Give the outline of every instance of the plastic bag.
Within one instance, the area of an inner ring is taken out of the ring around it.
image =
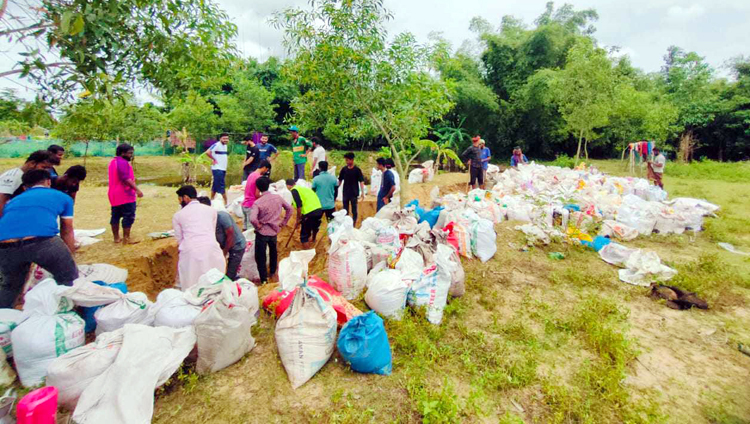
[[[376,242],[379,245],[384,247],[389,246],[396,249],[401,249],[401,243],[399,233],[397,229],[392,226],[387,227],[383,227],[377,231]]]
[[[391,319],[400,320],[407,302],[407,294],[411,286],[411,280],[403,280],[400,270],[388,269],[384,261],[375,266],[368,276],[368,288],[364,298],[368,306],[384,317]]]
[[[615,237],[621,240],[626,241],[630,241],[636,238],[639,234],[637,230],[626,225],[613,220],[604,220],[599,234],[601,236],[611,237]]]
[[[394,215],[398,212],[399,208],[397,202],[392,202],[387,204],[383,207],[375,214],[375,218],[382,219],[390,221],[394,221]]]
[[[120,351],[123,341],[123,328],[110,332],[104,333],[97,337],[96,341],[75,349],[57,358],[49,364],[46,380],[46,385],[56,387],[58,391],[58,400],[60,404],[69,410],[74,410],[80,396],[93,380],[106,371],[114,362]]]
[[[371,172],[371,183],[370,187],[369,194],[373,196],[377,196],[380,190],[381,185],[382,181],[382,172],[374,167]]]
[[[235,282],[225,282],[218,297],[199,314],[194,323],[197,338],[198,356],[196,371],[200,374],[204,374],[218,371],[231,365],[238,361],[256,345],[251,333],[251,328],[257,321],[257,316],[259,309],[258,295],[256,286],[248,281],[239,280]]]
[[[336,339],[336,313],[330,304],[326,303],[316,291],[305,285],[301,285],[294,296],[291,306],[286,310],[276,324],[275,337],[279,354],[293,388],[298,388],[306,382],[325,365],[332,355]]]
[[[421,275],[425,265],[422,255],[411,249],[406,248],[401,251],[401,253],[394,267],[401,272],[401,278],[405,280],[417,280]]]
[[[72,311],[73,303],[62,295],[69,287],[59,286],[50,278],[40,283],[26,294],[22,320],[19,324],[11,333],[15,365],[22,384],[26,387],[31,387],[43,383],[49,364],[57,357],[84,344],[84,321],[77,314]]]
[[[308,250],[291,252],[289,256],[280,261],[278,271],[280,285],[283,290],[290,291],[303,284],[307,278],[308,263],[314,258],[316,252],[312,249]]]
[[[347,211],[343,209],[333,213],[333,220],[327,224],[327,232],[330,239],[331,247],[329,253],[333,250],[339,239],[345,234],[351,231],[354,227],[353,219],[347,215]]]
[[[677,272],[673,269],[661,263],[660,259],[656,253],[652,251],[647,251],[637,250],[630,255],[625,263],[626,269],[619,270],[619,276],[620,280],[630,284],[647,287],[653,282],[662,282],[671,279]]]
[[[424,174],[422,169],[418,168],[409,172],[408,180],[409,184],[415,184],[422,183],[424,180]]]
[[[361,293],[366,284],[367,272],[367,260],[365,248],[361,243],[355,240],[349,240],[344,237],[338,240],[332,248],[328,257],[328,274],[331,285],[343,295],[346,299],[351,300],[356,299]]]
[[[120,299],[96,311],[94,315],[97,323],[96,334],[98,335],[104,332],[112,331],[122,327],[126,324],[141,324],[149,326],[153,324],[154,318],[151,308],[153,304],[144,293],[138,292],[131,292],[133,293],[122,294]]]
[[[382,320],[375,312],[372,311],[354,318],[343,327],[338,338],[337,347],[344,361],[350,364],[352,370],[362,373],[368,373],[384,375],[390,375],[392,370],[392,355],[386,331]]]
[[[620,266],[624,266],[631,254],[635,252],[638,249],[632,249],[620,244],[612,242],[605,246],[598,252],[602,260],[613,265]]]
[[[486,262],[493,257],[497,250],[496,238],[497,238],[492,222],[483,218],[479,218],[471,224],[471,241],[472,253],[480,259],[482,263]]]

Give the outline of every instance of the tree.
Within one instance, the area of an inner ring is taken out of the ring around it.
[[[294,58],[288,74],[307,90],[293,101],[294,117],[305,128],[335,128],[340,134],[355,138],[380,135],[387,141],[401,179],[401,199],[403,203],[408,199],[408,182],[406,178],[411,162],[430,144],[422,141],[433,122],[450,110],[449,91],[445,83],[429,73],[429,50],[417,43],[411,33],[400,34],[389,43],[384,25],[392,16],[383,6],[382,0],[353,0],[342,2],[335,0],[311,1],[311,10],[287,9],[275,15],[273,23],[285,30],[285,45]]]
[[[81,92],[110,97],[126,93],[126,85],[136,83],[154,88],[169,97],[196,85],[210,74],[223,72],[228,61],[233,59],[235,50],[232,40],[238,31],[228,17],[212,0],[11,0],[4,21],[12,24],[0,32],[0,36],[16,49],[22,50],[20,59],[13,68],[0,72],[0,76],[18,74],[38,84],[46,100],[72,100],[74,93]]]
[[[565,120],[568,131],[576,135],[578,139],[578,145],[575,158],[579,160],[583,140],[594,139],[597,135],[595,129],[608,125],[614,91],[614,76],[611,62],[603,49],[596,47],[590,38],[580,38],[569,52],[565,68],[558,72],[553,82],[553,88],[561,113]],[[588,155],[587,145],[583,147],[588,161]]]

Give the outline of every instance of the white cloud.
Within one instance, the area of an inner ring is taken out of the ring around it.
[[[688,21],[692,20],[704,14],[706,10],[704,7],[698,4],[693,4],[688,7],[684,7],[675,5],[668,8],[667,13],[667,20],[678,23],[684,23]]]

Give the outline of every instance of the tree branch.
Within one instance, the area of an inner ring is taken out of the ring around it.
[[[56,62],[54,63],[44,64],[45,68],[59,67],[70,66],[74,65],[73,63],[67,62]],[[22,73],[23,71],[22,69],[19,69],[15,70],[8,71],[2,72],[0,72],[0,78]]]
[[[38,22],[34,24],[26,27],[25,27],[0,31],[0,36],[6,36],[15,33],[22,32],[39,29],[49,28],[55,25],[51,23],[45,24],[42,22]]]
[[[2,0],[2,2],[0,5],[0,19],[2,19],[7,9],[8,1],[9,0]]]

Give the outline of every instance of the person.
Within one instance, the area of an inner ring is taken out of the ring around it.
[[[227,259],[226,272],[226,276],[232,280],[236,280],[239,267],[246,248],[246,240],[235,221],[227,212],[221,211],[217,211],[217,220],[215,233],[216,239],[224,255]],[[207,196],[202,196],[197,199],[203,205],[211,206],[211,201]]]
[[[312,154],[312,175],[314,179],[321,171],[319,165],[321,162],[326,161],[326,152],[325,148],[321,145],[320,141],[315,137],[313,137],[312,142],[313,149]]]
[[[243,227],[245,231],[250,228],[249,221],[249,214],[250,210],[257,198],[256,181],[271,171],[271,164],[266,160],[262,160],[256,170],[248,176],[245,186],[245,192],[242,206],[244,218]]]
[[[68,168],[63,175],[54,180],[51,184],[52,188],[69,195],[75,202],[77,193],[80,188],[80,182],[84,181],[87,176],[87,172],[84,166],[80,165],[75,165]]]
[[[296,125],[292,125],[289,129],[291,134],[294,168],[294,180],[305,179],[305,166],[307,161],[307,157],[312,147],[311,143],[304,138],[299,136],[299,131]]]
[[[110,162],[108,169],[108,196],[111,207],[111,216],[110,223],[115,243],[131,244],[136,242],[131,237],[131,229],[136,217],[136,198],[142,198],[143,194],[136,184],[133,168],[130,163],[134,155],[134,149],[131,145],[124,143],[117,146],[116,155]],[[120,239],[120,220],[122,223],[123,237]]]
[[[229,136],[226,132],[219,135],[219,142],[213,144],[206,152],[212,163],[211,167],[213,179],[211,190],[211,199],[212,201],[217,193],[222,195],[225,206],[227,203],[227,197],[225,187],[225,181],[228,162],[228,156],[227,145],[229,141]]]
[[[270,162],[274,162],[278,155],[278,151],[272,143],[268,143],[268,135],[260,133],[260,142],[257,146],[260,154],[259,156],[259,160],[266,160]]]
[[[47,148],[48,152],[52,155],[52,161],[54,165],[58,166],[60,165],[65,153],[64,147],[54,144]],[[48,170],[50,172],[52,184],[58,177],[58,175],[55,168],[53,167]]]
[[[393,172],[385,166],[388,161],[384,158],[378,158],[376,161],[378,170],[382,171],[382,179],[380,189],[377,196],[377,211],[378,211],[391,201],[392,197],[395,192],[396,188]]]
[[[663,189],[663,183],[662,178],[666,163],[666,157],[661,153],[659,148],[655,147],[652,149],[654,156],[654,160],[648,162],[649,179],[652,179],[657,186]]]
[[[394,195],[400,192],[400,176],[398,172],[395,167],[395,163],[393,159],[391,158],[387,158],[386,161],[386,169],[390,170],[393,176],[395,187]]]
[[[227,272],[225,259],[216,237],[217,212],[214,208],[198,203],[196,188],[190,185],[184,185],[176,191],[178,201],[182,208],[172,218],[174,234],[179,246],[178,269],[179,286],[184,291],[195,285],[200,277],[214,267],[223,273]]]
[[[0,288],[0,308],[11,308],[23,288],[31,263],[35,263],[51,273],[58,285],[70,286],[78,276],[78,270],[73,255],[75,248],[73,220],[74,207],[72,198],[58,191],[50,189],[51,180],[48,171],[41,169],[33,169],[23,173],[22,182],[27,190],[10,201],[5,208],[5,212],[0,219],[0,272],[3,276]]]
[[[364,177],[361,169],[354,164],[354,160],[355,156],[353,152],[349,152],[344,155],[346,166],[341,169],[338,179],[339,185],[343,184],[342,191],[342,197],[343,207],[352,218],[355,226],[357,221],[358,213],[358,198],[364,199],[365,194],[364,181]]]
[[[274,279],[277,271],[277,236],[281,229],[286,226],[292,215],[292,207],[279,195],[268,191],[271,181],[268,177],[263,177],[257,180],[256,185],[260,196],[254,204],[250,212],[250,221],[255,230],[255,257],[261,284],[265,284],[270,276]],[[285,210],[285,216],[281,218],[281,209]],[[267,269],[266,249],[269,253]]]
[[[486,181],[486,176],[490,159],[491,159],[491,154],[490,149],[486,147],[485,139],[480,139],[479,147],[481,148],[482,154],[481,158],[482,158],[483,181]]]
[[[478,135],[472,138],[472,146],[469,146],[462,154],[462,158],[468,161],[467,167],[469,167],[470,177],[469,186],[473,189],[479,187],[484,190],[484,183],[482,163],[482,151],[479,145],[481,139]]]
[[[293,200],[291,206],[296,208],[296,216],[295,229],[299,226],[301,227],[300,234],[300,240],[304,249],[309,249],[316,240],[320,225],[323,212],[319,198],[312,189],[305,187],[299,185],[295,186],[295,180],[287,179],[286,182],[287,187],[291,192]]]
[[[519,163],[520,164],[525,164],[529,163],[527,157],[523,154],[522,150],[519,146],[515,146],[517,147],[514,147],[513,152],[510,163],[511,163],[511,167],[517,167]]]
[[[257,146],[256,140],[260,140],[259,133],[255,133],[245,137],[243,142],[246,146],[246,157],[243,163],[243,176],[242,180],[246,181],[249,175],[258,168],[260,160],[260,152]]]
[[[332,219],[335,208],[336,192],[338,184],[338,180],[332,175],[328,173],[328,162],[324,160],[318,163],[319,174],[313,178],[312,186],[311,187],[318,197],[324,214],[325,214],[329,223]]]
[[[47,171],[53,167],[53,162],[51,158],[51,154],[46,150],[39,150],[32,153],[21,167],[11,169],[0,175],[0,216],[2,216],[4,207],[8,201],[22,193],[25,188],[22,182],[22,178],[23,174],[31,170],[39,169]]]

